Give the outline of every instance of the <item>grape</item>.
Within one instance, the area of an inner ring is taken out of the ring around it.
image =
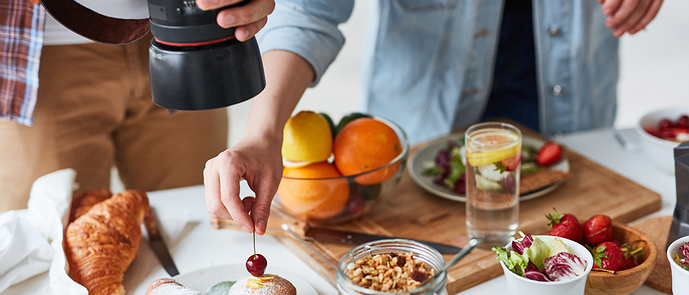
[[[436,164],[441,170],[448,171],[452,168],[450,166],[451,158],[450,153],[446,150],[440,150],[436,156],[435,161]]]
[[[263,275],[265,270],[267,266],[267,261],[265,257],[263,255],[259,254],[255,254],[251,256],[250,256],[248,260],[246,262],[246,267],[248,271],[252,276],[259,277]]]

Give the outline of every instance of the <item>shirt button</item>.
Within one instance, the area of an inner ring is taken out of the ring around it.
[[[555,85],[553,88],[553,93],[555,96],[559,96],[562,92],[562,87],[559,85]]]
[[[551,26],[548,31],[548,34],[552,37],[559,36],[560,34],[560,29],[556,26]]]

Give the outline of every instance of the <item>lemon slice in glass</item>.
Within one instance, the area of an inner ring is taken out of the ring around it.
[[[475,167],[502,161],[511,157],[518,155],[521,151],[521,146],[518,141],[519,135],[508,131],[495,129],[488,132],[483,132],[470,136],[471,139],[466,143],[466,158],[470,165]],[[484,145],[490,144],[490,149]]]

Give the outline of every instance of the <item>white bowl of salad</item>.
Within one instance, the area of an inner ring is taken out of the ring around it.
[[[497,247],[492,249],[497,255],[504,272],[507,284],[507,289],[514,294],[546,294],[569,295],[582,295],[585,291],[587,277],[593,267],[593,258],[590,252],[583,246],[578,243],[568,239],[545,235],[532,236],[528,234],[521,239],[512,242],[504,247]]]
[[[671,265],[672,285],[673,294],[686,294],[687,290],[689,290],[689,236],[685,236],[674,241],[667,249],[667,257]]]

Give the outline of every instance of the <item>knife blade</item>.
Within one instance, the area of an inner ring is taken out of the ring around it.
[[[286,232],[280,227],[283,223],[288,225],[293,231],[299,235],[303,235],[305,239],[312,241],[335,243],[358,244],[376,240],[401,238],[397,237],[370,234],[364,233],[338,230],[314,227],[304,222],[291,219],[276,214],[274,217],[272,214],[268,221],[266,233],[275,234],[283,234]],[[461,248],[454,246],[435,242],[410,239],[412,240],[423,243],[437,250],[442,254],[455,254],[459,252]],[[241,227],[231,220],[222,219],[211,217],[210,222],[213,227],[217,229],[227,229],[242,230]]]
[[[144,218],[144,222],[149,238],[149,244],[154,253],[163,267],[170,276],[173,277],[179,274],[179,273],[169,252],[160,234],[159,228],[159,224],[155,215],[154,209],[151,206]]]
[[[305,231],[305,237],[308,239],[321,242],[327,242],[351,244],[360,244],[368,242],[386,239],[396,239],[397,237],[378,235],[347,231],[336,230],[323,228],[311,227],[307,227]],[[435,249],[442,254],[456,254],[462,249],[455,246],[434,242],[421,240],[409,239],[426,245]]]

